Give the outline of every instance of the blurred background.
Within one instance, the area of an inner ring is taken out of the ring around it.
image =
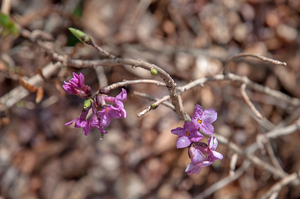
[[[229,162],[234,152],[220,144],[216,150],[224,155],[224,159],[202,169],[199,175],[186,176],[185,169],[190,162],[186,149],[176,149],[176,136],[170,133],[171,129],[184,125],[183,121],[171,110],[161,105],[138,119],[137,114],[152,103],[147,100],[133,95],[133,91],[143,92],[155,97],[160,98],[169,93],[166,89],[152,85],[135,85],[127,87],[128,97],[124,104],[127,111],[127,118],[114,120],[107,129],[108,133],[100,141],[100,133],[95,128],[88,137],[84,135],[81,129],[63,125],[79,116],[83,107],[83,100],[75,96],[67,95],[61,89],[62,82],[71,79],[72,72],[85,74],[87,84],[96,92],[100,87],[125,80],[153,78],[148,71],[125,66],[80,69],[64,67],[44,84],[44,98],[39,104],[35,104],[35,94],[31,94],[0,115],[0,198],[18,198],[31,199],[40,198],[51,199],[146,198],[164,198],[185,199],[194,198],[215,183],[229,175]],[[95,42],[109,52],[120,57],[146,60],[163,68],[174,78],[179,86],[199,78],[222,73],[222,68],[231,57],[242,52],[259,54],[282,61],[287,62],[287,67],[279,66],[249,58],[240,59],[230,65],[230,71],[242,76],[248,76],[252,81],[283,92],[293,97],[300,97],[299,81],[300,69],[300,38],[299,34],[300,18],[300,0],[122,0],[67,0],[63,1],[31,0],[12,0],[8,2],[10,15],[20,26],[29,30],[42,30],[54,36],[54,48],[59,54],[78,59],[103,59],[92,47],[81,44],[68,30],[69,27],[78,28],[92,37]],[[197,87],[183,94],[184,105],[187,112],[192,116],[196,102],[205,109],[212,108],[218,112],[218,120],[214,122],[215,132],[224,136],[243,148],[256,141],[257,135],[267,132],[293,113],[296,108],[282,101],[258,92],[246,91],[258,110],[270,121],[267,126],[260,124],[253,113],[243,100],[238,83],[225,81],[207,83],[202,87]],[[24,38],[10,35],[1,38],[0,81],[0,97],[19,85],[18,76],[30,77],[36,74],[39,68],[46,66],[51,60],[39,47]],[[267,192],[278,180],[269,173],[251,165],[239,179],[211,194],[208,198],[257,198]],[[300,166],[300,139],[299,132],[272,141],[274,152],[284,170],[289,173],[298,171]],[[279,198],[300,198],[300,187],[285,186],[279,194]],[[266,162],[270,162],[268,155],[259,151],[255,154]],[[237,168],[243,163],[244,157],[238,157]],[[109,95],[116,96],[121,90],[113,90]]]

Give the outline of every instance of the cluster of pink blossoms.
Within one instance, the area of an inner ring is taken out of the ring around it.
[[[189,155],[191,159],[191,162],[186,169],[187,175],[193,174],[197,174],[201,171],[201,167],[205,167],[213,164],[215,160],[219,159],[223,159],[223,155],[215,151],[217,147],[218,143],[215,137],[211,136],[208,140],[208,144],[199,141],[204,137],[199,131],[200,129],[204,133],[208,135],[212,135],[214,131],[214,128],[212,124],[217,118],[217,112],[213,109],[207,109],[203,111],[201,105],[195,105],[194,115],[191,122],[185,122],[184,126],[183,128],[179,127],[170,131],[172,133],[179,136],[176,143],[177,148],[183,148],[189,146]]]
[[[96,127],[103,133],[107,133],[103,128],[108,126],[111,121],[111,117],[117,119],[122,117],[125,118],[126,116],[126,111],[124,108],[123,102],[127,99],[127,93],[125,89],[122,89],[121,93],[115,97],[108,96],[103,94],[98,95],[92,99],[92,92],[90,87],[84,84],[84,77],[81,73],[78,75],[75,73],[73,73],[73,78],[68,82],[64,82],[63,89],[69,94],[76,95],[82,98],[86,99],[84,104],[84,108],[80,116],[69,122],[64,125],[70,125],[75,122],[75,128],[83,128],[84,134],[88,135],[93,128]],[[87,116],[90,110],[92,110],[92,115],[91,119],[87,120]],[[108,105],[106,102],[113,103]]]

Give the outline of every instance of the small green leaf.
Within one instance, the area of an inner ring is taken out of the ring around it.
[[[90,44],[91,39],[90,38],[90,37],[80,30],[73,28],[69,28],[70,32],[75,36],[81,41],[87,44]]]
[[[156,69],[151,69],[151,74],[153,75],[157,75],[157,73],[158,73]]]
[[[14,23],[10,18],[9,16],[4,14],[0,12],[0,25],[3,29],[2,32],[4,36],[10,34],[12,34],[16,36],[19,34],[19,30],[18,29]]]
[[[88,99],[84,101],[84,109],[86,109],[90,107],[92,103],[93,100],[92,99]]]
[[[155,104],[151,104],[151,109],[155,109],[156,107],[156,105]]]

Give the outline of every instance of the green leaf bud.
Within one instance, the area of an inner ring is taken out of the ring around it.
[[[84,109],[86,109],[90,107],[93,101],[92,99],[88,99],[84,101]]]
[[[152,75],[156,75],[158,73],[156,69],[151,69],[151,73]]]
[[[87,43],[85,44],[90,44],[91,40],[89,36],[80,30],[73,28],[69,28],[70,32],[82,42]]]

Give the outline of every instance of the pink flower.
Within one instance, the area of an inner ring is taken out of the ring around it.
[[[203,136],[197,129],[192,122],[187,122],[184,124],[184,128],[179,127],[175,129],[172,129],[171,132],[172,133],[179,136],[176,143],[177,148],[183,148],[189,146],[192,142],[196,142],[200,141],[203,137]]]
[[[210,137],[208,140],[208,145],[204,143],[200,142],[194,143],[193,144],[189,149],[189,155],[191,159],[191,162],[186,169],[187,175],[196,174],[200,173],[201,167],[205,167],[210,165],[214,163],[215,160],[219,159],[223,159],[223,155],[220,153],[215,151],[217,147],[218,143],[215,137]],[[203,155],[206,154],[207,156]]]
[[[64,81],[65,85],[62,86],[65,91],[69,94],[76,95],[82,98],[87,98],[85,97],[91,96],[91,88],[88,86],[84,84],[84,77],[81,73],[78,75],[75,73],[73,73],[73,78],[69,80],[69,82]]]
[[[200,128],[204,133],[208,135],[212,135],[214,131],[214,128],[212,124],[217,118],[217,112],[213,109],[207,109],[203,112],[202,108],[200,105],[196,104],[194,112],[194,117],[192,117],[192,121],[193,123],[196,127],[198,129]]]
[[[102,128],[109,126],[112,117],[116,119],[123,117],[126,118],[126,111],[123,104],[127,97],[127,93],[125,89],[122,89],[122,92],[114,98],[109,96],[103,96],[99,95],[93,99],[85,100],[90,103],[85,103],[84,109],[79,117],[65,124],[66,125],[70,125],[75,122],[75,128],[83,128],[84,134],[88,135],[92,129],[96,127],[103,133],[108,133]],[[74,85],[78,86],[84,82],[84,78],[81,77],[82,73],[81,75],[74,75],[75,80],[70,81]],[[92,110],[92,116],[90,120],[86,119],[88,113],[91,108]],[[106,100],[115,104],[113,105],[106,105]],[[97,111],[98,108],[102,108],[103,110]]]

